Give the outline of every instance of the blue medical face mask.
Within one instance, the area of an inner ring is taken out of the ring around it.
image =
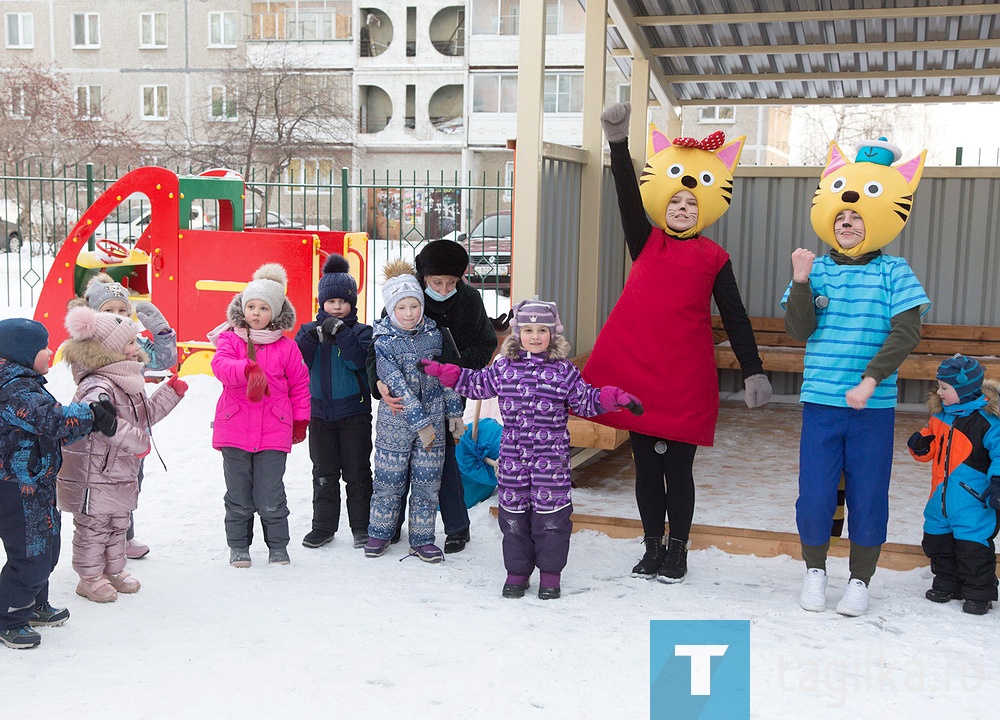
[[[425,294],[431,298],[437,301],[443,301],[455,295],[457,291],[457,286],[448,293],[443,295],[435,291],[429,286],[425,288]]]

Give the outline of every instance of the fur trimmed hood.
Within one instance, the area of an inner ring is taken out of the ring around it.
[[[79,340],[69,339],[62,346],[62,359],[70,364],[74,368],[74,373],[81,372],[85,375],[109,364],[128,360],[124,353],[111,351],[96,339]],[[144,365],[148,362],[149,358],[147,354],[140,349],[137,360]]]
[[[987,404],[982,410],[987,413],[1000,418],[1000,381],[989,379],[983,379],[982,392],[987,399]],[[926,404],[931,414],[939,414],[943,412],[943,402],[934,390],[929,392]]]
[[[296,328],[296,311],[286,296],[283,302],[281,309],[272,319],[270,327],[284,332]],[[227,320],[236,328],[248,328],[244,313],[243,293],[238,293],[231,301],[227,309]]]
[[[548,359],[553,361],[562,360],[568,360],[571,356],[571,345],[565,337],[559,334],[553,334],[548,352]],[[501,346],[499,353],[500,356],[510,359],[516,359],[520,357],[520,353],[524,352],[519,339],[516,335],[512,334],[506,337]]]

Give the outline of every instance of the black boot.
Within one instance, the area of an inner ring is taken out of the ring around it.
[[[670,537],[667,545],[665,557],[657,575],[657,580],[664,583],[678,583],[682,581],[687,571],[687,541]]]
[[[664,559],[666,551],[663,544],[663,536],[646,536],[644,539],[645,548],[645,553],[639,562],[632,568],[632,577],[640,577],[651,578],[655,577]]]
[[[963,604],[963,612],[966,613],[976,615],[986,615],[992,607],[992,602],[989,600],[982,600],[966,599]]]
[[[936,603],[946,603],[953,599],[958,600],[963,599],[961,590],[944,590],[936,587],[932,587],[925,592],[925,598]]]
[[[466,545],[470,540],[470,531],[468,527],[459,532],[447,535],[444,547],[444,552],[450,554],[460,552],[465,549]]]

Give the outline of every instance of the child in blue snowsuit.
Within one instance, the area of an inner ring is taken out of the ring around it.
[[[0,573],[0,640],[10,648],[21,649],[39,646],[42,638],[31,626],[57,626],[68,620],[69,610],[51,607],[48,595],[48,579],[58,560],[60,548],[60,513],[56,505],[55,481],[62,461],[61,447],[85,436],[96,429],[109,436],[113,436],[117,425],[113,406],[110,402],[61,404],[43,387],[52,353],[48,348],[48,333],[42,323],[19,318],[0,321],[0,534],[8,560]]]
[[[927,399],[931,416],[927,427],[910,435],[908,446],[913,457],[921,462],[932,462],[931,492],[924,511],[923,550],[931,562],[934,583],[924,596],[933,602],[944,603],[952,599],[964,599],[963,612],[979,615],[986,614],[998,596],[994,539],[997,533],[1000,504],[1000,423],[996,382],[984,381],[984,369],[974,358],[956,355],[942,363],[937,372],[938,390]]]
[[[371,455],[372,406],[365,368],[366,357],[372,342],[372,327],[358,321],[357,305],[357,283],[350,274],[348,261],[340,254],[331,254],[324,265],[324,273],[318,284],[318,300],[320,308],[315,321],[303,324],[295,338],[309,371],[311,414],[309,429],[309,446],[313,467],[313,514],[311,531],[302,540],[304,547],[318,548],[332,541],[339,527],[341,508],[340,478],[342,474],[346,486],[348,517],[355,547],[360,548],[367,544],[372,485]]]
[[[444,457],[444,434],[447,428],[457,439],[464,430],[461,399],[452,389],[442,387],[438,379],[424,374],[418,370],[418,360],[441,356],[442,336],[433,320],[423,317],[424,291],[414,275],[415,269],[404,261],[394,261],[385,268],[386,280],[382,290],[387,316],[375,322],[374,337],[378,378],[390,388],[392,396],[402,398],[404,410],[396,415],[384,404],[380,404],[376,421],[375,474],[370,514],[369,539],[364,551],[367,557],[378,557],[384,554],[396,530],[396,524],[407,480],[410,485],[408,517],[410,553],[427,562],[442,562],[444,553],[435,544],[435,523]]]

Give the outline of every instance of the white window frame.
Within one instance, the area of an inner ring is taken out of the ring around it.
[[[497,78],[496,97],[496,104],[497,110],[479,110],[471,109],[471,112],[478,114],[511,114],[516,113],[516,94],[517,74],[509,72],[494,72],[490,73],[476,73],[472,75],[472,92],[470,95],[473,109],[476,98],[476,83],[486,78]],[[504,85],[505,81],[514,83],[514,108],[504,109],[503,99],[504,97]]]
[[[21,84],[10,86],[10,103],[8,107],[11,118],[19,120],[25,120],[29,118],[28,111],[28,93],[26,87]]]
[[[300,193],[315,185],[322,161],[316,158],[292,158],[283,171],[283,181],[285,193],[289,194]]]
[[[30,49],[34,48],[33,26],[33,13],[18,13],[12,12],[5,14],[5,40],[7,49]],[[12,30],[16,31],[16,38],[12,39]]]
[[[71,47],[75,49],[98,49],[101,47],[100,40],[100,14],[96,12],[80,12],[72,14],[71,25]],[[78,23],[81,19],[83,23],[81,27],[83,31],[83,36],[78,38]]]
[[[99,120],[103,118],[102,95],[102,87],[99,85],[77,85],[76,90],[77,118],[90,120]],[[96,109],[95,106],[95,96],[96,98]]]
[[[735,123],[735,106],[731,105],[719,105],[717,106],[708,106],[699,108],[699,123],[710,124],[731,124]],[[728,118],[723,116],[728,114]]]
[[[504,183],[507,188],[513,188],[514,172],[514,162],[512,161],[506,161],[504,165]],[[512,190],[504,190],[502,194],[502,198],[504,202],[511,202],[512,198]]]
[[[630,83],[621,83],[617,85],[616,92],[616,98],[618,103],[626,103],[630,102],[631,96],[631,87]]]
[[[166,85],[142,85],[140,88],[140,115],[143,120],[150,121],[164,121],[169,119],[169,87]],[[147,91],[151,92],[152,108],[152,114],[146,114],[146,101]],[[162,108],[161,106],[160,90],[163,90]]]
[[[231,89],[224,85],[212,85],[208,87],[209,95],[209,107],[208,112],[210,120],[217,122],[233,122],[238,119],[238,115],[236,91]],[[221,114],[215,114],[216,94],[217,92],[221,94]],[[226,111],[231,108],[234,113],[229,116]]]
[[[208,48],[233,48],[237,46],[238,38],[238,20],[236,11],[213,11],[208,13]],[[227,38],[227,28],[231,31],[232,37]]]
[[[140,49],[165,49],[168,45],[167,12],[142,12],[139,19],[140,25]],[[162,43],[158,40],[162,34]]]
[[[571,105],[573,96],[572,92],[566,93],[560,89],[560,82],[563,77],[571,78],[578,81],[582,87],[583,79],[583,73],[580,71],[573,71],[569,72],[545,72],[545,85],[548,85],[550,80],[555,86],[555,91],[551,92],[546,89],[543,94],[543,110],[546,104],[546,100],[554,96],[555,104],[555,109],[544,111],[547,114],[577,114],[582,113],[583,93],[579,93],[579,100],[580,106],[575,109],[571,107],[567,109],[560,109],[561,100],[566,99]]]

